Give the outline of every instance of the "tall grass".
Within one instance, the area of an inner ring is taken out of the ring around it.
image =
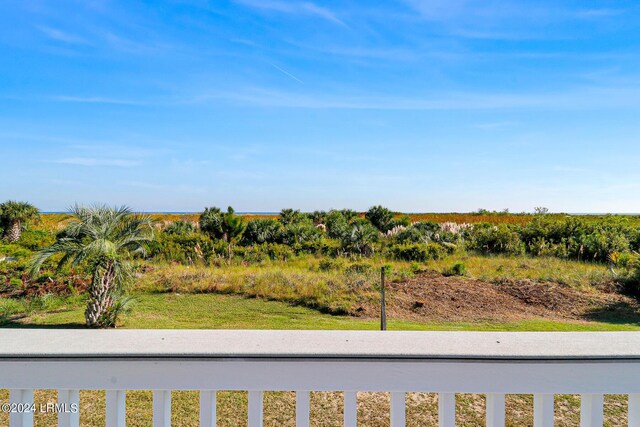
[[[363,305],[376,303],[379,297],[380,267],[387,264],[390,268],[389,281],[400,281],[428,271],[445,274],[455,263],[465,263],[465,277],[497,283],[506,280],[526,280],[557,283],[585,291],[594,290],[596,286],[607,283],[612,276],[604,265],[549,258],[468,255],[463,253],[423,263],[393,262],[375,258],[358,261],[351,261],[343,259],[331,260],[309,256],[296,257],[288,261],[264,261],[251,266],[246,263],[224,264],[214,267],[199,265],[187,266],[168,263],[155,263],[147,273],[141,277],[136,288],[137,292],[210,293],[229,293],[270,300],[277,300],[308,307],[332,314],[357,314]]]
[[[320,271],[314,259],[309,257],[290,262],[268,262],[253,266],[239,265],[224,265],[220,267],[190,266],[171,264],[159,264],[141,280],[136,290],[141,291],[187,293],[230,293],[271,300],[277,300],[301,305],[334,314],[355,314],[358,305],[374,299],[376,295],[375,289],[377,276],[373,268],[360,272],[348,270]]]

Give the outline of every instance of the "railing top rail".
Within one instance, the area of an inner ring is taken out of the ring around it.
[[[0,329],[0,359],[45,358],[157,358],[170,359],[199,358],[332,359],[428,359],[547,360],[640,359],[640,332],[461,332],[357,331],[215,330],[100,330]]]

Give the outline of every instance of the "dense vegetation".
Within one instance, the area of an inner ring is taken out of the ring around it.
[[[562,215],[550,215],[542,208],[525,223],[485,222],[476,223],[456,222],[412,221],[411,216],[394,213],[381,206],[374,206],[362,216],[350,210],[333,210],[325,212],[302,213],[296,210],[284,209],[277,218],[253,218],[242,222],[230,207],[226,214],[216,208],[208,208],[200,217],[200,231],[196,222],[191,223],[180,221],[168,225],[151,251],[153,256],[165,260],[186,263],[203,262],[209,264],[223,257],[231,258],[231,244],[237,244],[234,254],[236,258],[251,262],[267,259],[282,259],[301,254],[312,254],[338,258],[343,257],[355,259],[377,255],[385,259],[422,262],[456,252],[465,251],[487,255],[499,254],[541,256],[609,264],[620,268],[632,282],[639,263],[640,239],[640,226],[634,216],[607,216],[597,217]],[[510,214],[494,213],[494,217],[502,217]],[[489,215],[483,211],[477,215]]]
[[[334,313],[352,313],[364,299],[375,296],[376,269],[385,265],[392,268],[394,277],[400,278],[423,271],[425,263],[444,263],[437,271],[448,276],[469,275],[470,262],[475,272],[479,263],[500,271],[508,258],[552,259],[580,262],[567,267],[584,271],[586,275],[570,279],[573,284],[588,281],[586,264],[609,268],[611,278],[628,292],[635,293],[640,279],[640,221],[634,216],[579,216],[552,214],[541,208],[533,214],[479,211],[471,214],[400,214],[376,205],[363,214],[347,209],[306,213],[286,208],[278,215],[237,215],[233,209],[206,208],[200,215],[157,215],[143,220],[150,233],[135,237],[133,248],[114,232],[123,226],[102,227],[106,222],[59,215],[42,215],[37,223],[37,210],[21,209],[20,238],[5,236],[0,245],[0,280],[0,296],[29,301],[51,295],[79,298],[88,306],[96,305],[96,283],[102,282],[112,262],[122,263],[122,284],[108,285],[111,304],[101,316],[90,310],[93,325],[112,325],[119,309],[122,291],[132,279],[163,265],[174,265],[172,271],[160,270],[150,275],[155,282],[145,285],[154,292],[190,288],[202,292],[230,292],[292,302]],[[121,249],[104,253],[93,251],[105,242],[116,243]],[[37,252],[40,275],[29,275],[29,266]],[[562,272],[544,272],[562,283]],[[0,214],[5,229],[11,221]],[[491,263],[493,257],[500,257],[501,262]],[[107,234],[89,231],[93,227]],[[427,218],[448,220],[441,223]]]

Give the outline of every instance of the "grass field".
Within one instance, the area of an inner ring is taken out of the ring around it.
[[[134,294],[134,303],[132,312],[125,317],[121,327],[135,329],[299,329],[374,330],[379,328],[379,320],[324,314],[312,309],[299,306],[293,306],[286,303],[232,295],[214,294]],[[488,322],[432,322],[428,323],[389,319],[388,330],[463,330],[486,331],[603,331],[640,330],[640,325],[599,322],[563,322],[540,319],[508,323]],[[47,311],[36,310],[25,316],[20,316],[5,324],[4,327],[84,327],[84,306],[81,300],[71,301],[67,303],[60,302]]]

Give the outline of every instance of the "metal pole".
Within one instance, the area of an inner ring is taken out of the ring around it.
[[[381,322],[380,327],[382,331],[387,330],[386,323],[386,311],[385,288],[385,269],[384,265],[381,269]]]

